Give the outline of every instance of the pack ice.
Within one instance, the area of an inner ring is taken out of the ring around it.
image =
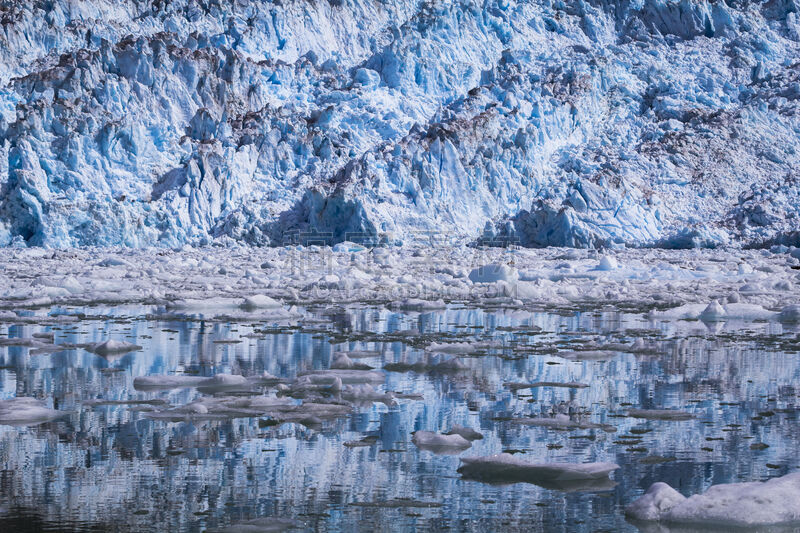
[[[489,243],[591,247],[625,244],[680,248],[754,242],[797,245],[798,178],[800,17],[797,1],[733,2],[694,0],[552,2],[548,0],[424,1],[223,2],[110,0],[33,0],[2,3],[0,43],[0,245],[60,247],[97,245],[170,246],[232,240],[255,244],[366,242],[405,242],[421,232]]]

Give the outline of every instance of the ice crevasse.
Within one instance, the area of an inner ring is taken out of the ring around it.
[[[591,247],[614,245],[684,247],[775,241],[798,226],[800,6],[796,0],[753,2],[689,0],[578,1],[404,1],[351,0],[263,2],[100,0],[0,2],[0,246],[174,246],[235,241],[257,244],[405,241],[421,234],[438,234],[491,244]]]

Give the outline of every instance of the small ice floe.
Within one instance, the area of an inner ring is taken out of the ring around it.
[[[142,350],[141,346],[125,341],[110,339],[102,342],[91,344],[86,347],[87,351],[89,351],[104,357],[115,355],[121,355],[133,351]]]
[[[70,414],[69,413],[47,408],[43,402],[37,399],[29,397],[16,397],[6,400],[0,400],[0,424],[7,425],[16,425],[20,426],[29,425],[35,425],[54,420]]]
[[[426,351],[434,353],[453,354],[466,354],[475,352],[479,348],[471,343],[465,342],[460,343],[431,343],[426,349]]]
[[[168,302],[165,307],[170,311],[196,312],[220,309],[235,309],[241,305],[241,301],[234,298],[216,297],[214,298],[199,299],[193,298],[178,299]]]
[[[251,385],[250,381],[245,377],[240,375],[220,374],[211,377],[170,375],[161,375],[141,376],[134,378],[134,388],[137,390],[163,390],[179,388],[189,388],[196,387],[204,392],[221,392],[235,390],[249,389]]]
[[[440,434],[428,431],[416,431],[413,435],[412,442],[420,449],[439,454],[457,454],[471,447],[471,441],[458,434]]]
[[[296,405],[291,399],[262,396],[252,397],[230,396],[204,397],[185,405],[144,413],[148,418],[171,421],[192,420],[220,420],[238,418],[248,418],[269,415],[276,423],[295,422],[311,427],[319,426],[324,420],[330,420],[345,416],[352,412],[352,406],[339,404],[308,402]]]
[[[662,420],[671,420],[680,421],[694,419],[695,417],[693,414],[685,411],[674,410],[646,409],[629,409],[625,416],[636,418]]]
[[[554,382],[544,381],[542,382],[525,383],[517,382],[509,382],[505,383],[506,387],[513,391],[531,388],[542,388],[546,387],[553,388],[567,388],[576,389],[589,388],[588,384],[573,382]]]
[[[558,429],[600,429],[609,433],[616,432],[616,427],[611,425],[594,423],[589,421],[572,419],[567,414],[556,414],[553,418],[543,417],[531,417],[515,418],[511,420],[512,423],[530,426],[534,426]]]
[[[360,370],[334,369],[328,370],[320,370],[298,373],[299,378],[320,379],[326,379],[339,378],[342,384],[380,383],[384,382],[386,377],[384,373],[378,371]]]
[[[241,308],[246,310],[267,309],[274,309],[281,308],[282,304],[281,302],[263,294],[256,294],[245,298],[240,305]]]
[[[415,298],[411,298],[392,302],[389,307],[398,310],[415,311],[420,312],[444,309],[447,307],[444,301],[440,299],[436,300],[427,300]]]
[[[271,518],[262,518],[234,523],[226,527],[214,529],[207,529],[206,533],[279,533],[294,530],[304,529],[305,525],[301,522],[290,519],[269,517]]]
[[[687,304],[674,308],[661,311],[653,311],[648,314],[650,318],[674,320],[702,320],[708,322],[712,322],[732,319],[753,320],[778,318],[779,314],[768,310],[758,304],[736,303],[721,304],[716,299],[707,304]]]
[[[465,457],[461,459],[462,465],[458,470],[464,478],[493,483],[506,483],[527,482],[548,488],[564,490],[608,490],[616,485],[609,477],[610,473],[619,468],[618,464],[608,462],[586,463],[529,463],[510,454],[503,453],[485,457]]]
[[[331,369],[349,370],[353,369],[358,370],[372,370],[374,367],[361,363],[355,363],[347,354],[339,352],[334,354],[332,363],[331,364]]]
[[[664,482],[653,483],[645,494],[626,508],[626,515],[636,520],[672,523],[688,528],[747,528],[777,526],[800,526],[800,472],[760,482],[750,482],[713,485],[704,493],[685,497]]]
[[[473,269],[469,275],[469,279],[474,283],[494,283],[499,281],[503,281],[509,283],[513,283],[517,282],[519,278],[519,274],[517,270],[511,266],[500,264],[489,264]]]
[[[356,385],[344,385],[341,390],[340,394],[340,398],[345,401],[356,404],[361,403],[372,403],[376,402],[383,403],[387,405],[393,405],[395,402],[394,395],[389,392],[382,392],[376,391],[370,384],[358,384]]]
[[[615,257],[607,255],[602,256],[596,269],[596,270],[601,271],[610,271],[618,269],[618,263]]]
[[[479,440],[484,438],[482,434],[474,429],[459,425],[455,424],[451,428],[446,434],[449,435],[459,435],[465,439],[469,441]]]
[[[703,320],[711,321],[720,320],[726,318],[726,310],[720,304],[717,300],[713,300],[703,311],[700,315],[699,318]]]

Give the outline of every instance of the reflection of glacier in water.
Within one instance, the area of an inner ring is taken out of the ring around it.
[[[798,333],[774,322],[706,323],[695,321],[655,321],[615,312],[536,312],[450,309],[429,313],[392,313],[379,308],[308,310],[305,318],[290,326],[190,320],[145,307],[57,309],[83,318],[60,325],[0,325],[0,399],[29,395],[68,413],[64,418],[34,426],[0,426],[0,529],[25,531],[49,527],[94,530],[199,530],[270,516],[293,519],[313,530],[411,530],[418,529],[591,531],[633,529],[621,511],[654,481],[665,481],[685,494],[703,492],[710,484],[762,479],[791,472],[798,466],[795,451],[800,443],[795,384],[800,374]],[[352,415],[316,424],[273,424],[265,417],[169,422],[149,419],[146,412],[165,407],[158,402],[123,403],[157,399],[178,407],[204,394],[193,388],[137,392],[134,377],[157,374],[215,375],[220,373],[294,378],[301,371],[328,368],[336,351],[376,350],[379,354],[359,353],[352,360],[378,368],[395,362],[420,371],[386,372],[386,383],[375,388],[398,393],[395,402],[359,405]],[[412,445],[412,431],[445,431],[457,424],[477,429],[485,436],[459,456],[478,456],[508,451],[529,462],[617,462],[621,467],[597,490],[558,490],[527,483],[495,484],[464,479],[458,474],[459,454],[436,455]],[[54,333],[55,344],[83,344],[113,338],[143,346],[141,350],[105,358],[79,348],[44,354],[11,339],[26,339],[45,332]],[[633,409],[683,409],[694,416],[682,421],[627,417]],[[515,417],[554,417],[581,422],[568,429],[515,423]],[[443,373],[425,364],[458,356],[467,368]],[[586,383],[586,388],[508,386],[533,382]],[[438,342],[458,354],[426,355],[424,348]],[[118,403],[92,404],[95,399]]]

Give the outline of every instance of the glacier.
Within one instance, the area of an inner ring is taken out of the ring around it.
[[[1,0],[0,17],[0,246],[61,248],[94,246],[161,247],[236,242],[258,245],[404,242],[434,235],[466,242],[541,246],[687,248],[786,242],[798,227],[800,160],[800,3],[796,0],[579,0],[482,0],[350,0],[261,2],[205,0]]]

